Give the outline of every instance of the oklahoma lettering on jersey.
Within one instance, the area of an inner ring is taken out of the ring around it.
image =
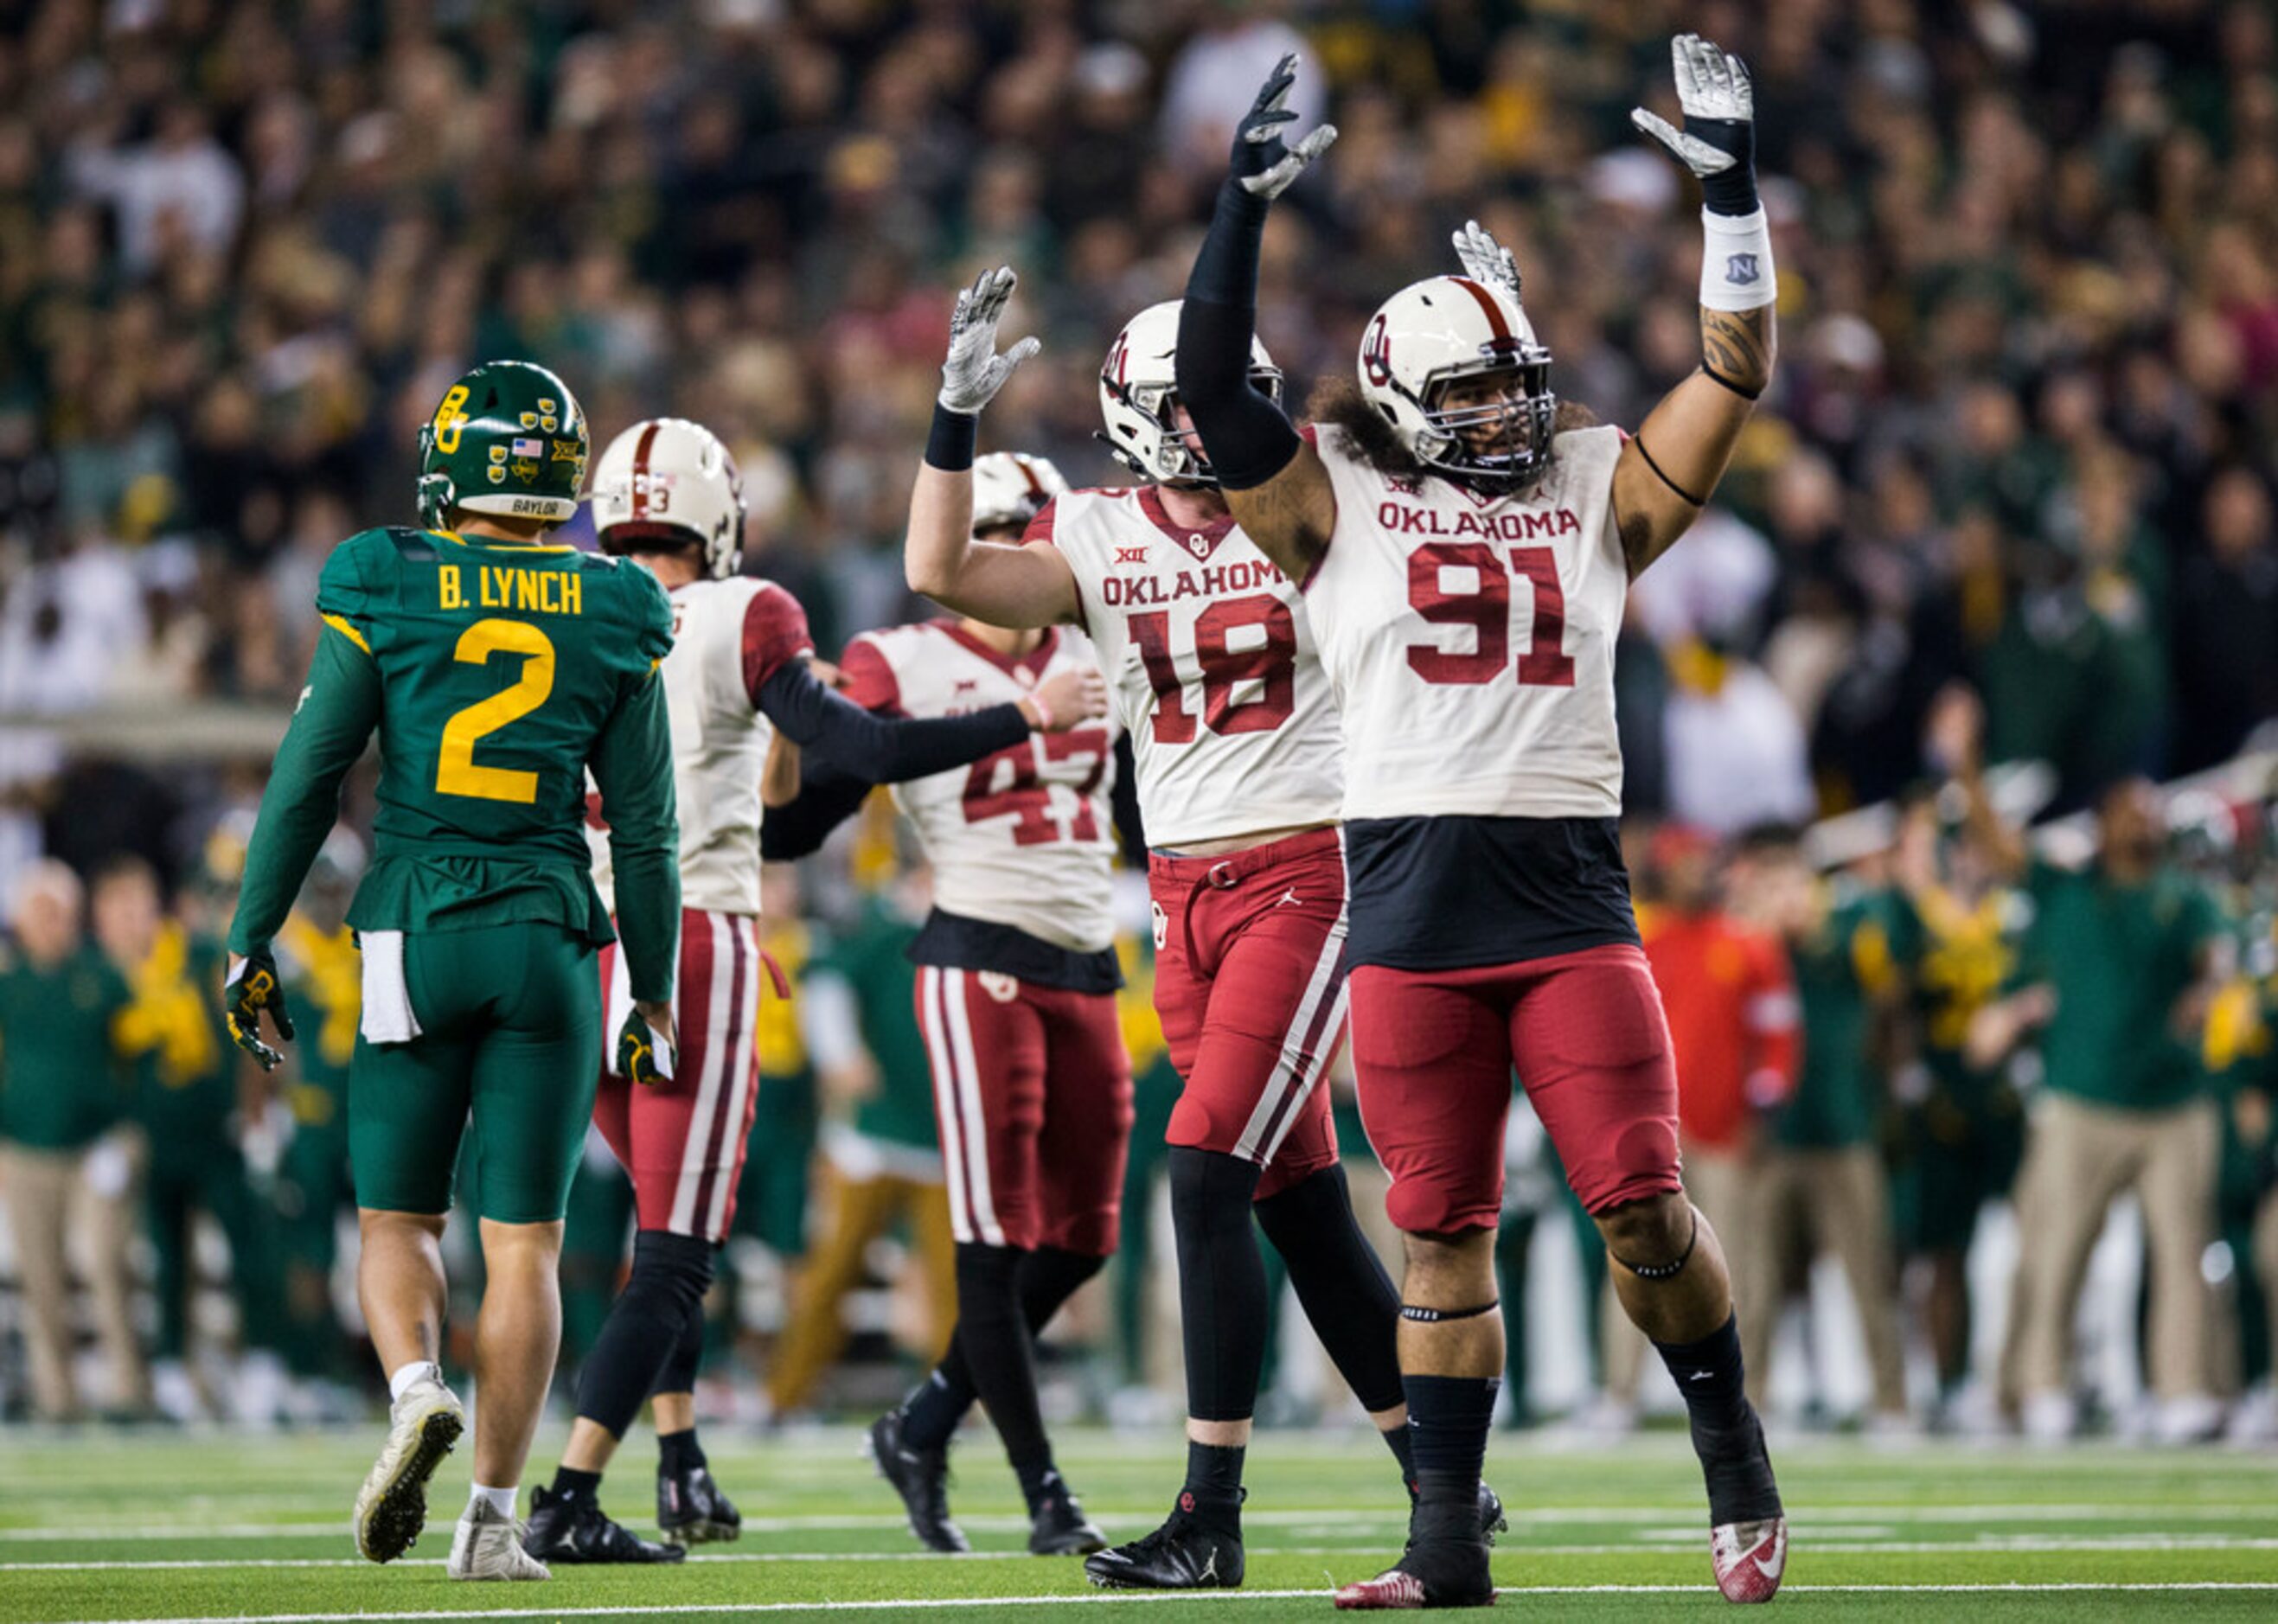
[[[1327,551],[1306,586],[1306,606],[1342,711],[1348,769],[1342,814],[1349,820],[1427,816],[1614,817],[1619,812],[1622,766],[1615,720],[1613,666],[1629,581],[1609,499],[1620,431],[1602,426],[1557,435],[1548,473],[1533,490],[1502,499],[1480,498],[1446,480],[1395,481],[1360,459],[1331,431],[1316,442],[1335,490],[1339,515]]]
[[[1133,741],[1139,799],[1149,842],[1162,849],[1334,820],[1342,794],[1342,751],[1334,706],[1303,604],[1295,586],[1227,517],[1201,530],[1173,525],[1153,486],[1072,492],[1058,496],[1033,521],[1023,540],[1055,545],[1067,560],[1078,584],[1082,614]]]
[[[758,695],[768,678],[789,660],[812,652],[804,611],[788,591],[770,582],[739,576],[685,583],[669,593],[676,629],[672,648],[662,662],[674,757],[684,907],[753,916],[761,913],[761,781],[775,728],[758,708]],[[593,852],[595,883],[615,908],[607,834],[589,816],[588,842]]]
[[[1074,952],[1094,953],[1112,946],[1112,739],[1106,727],[1097,726],[1036,735],[964,767],[897,785],[893,798],[915,827],[933,868],[935,902],[950,914],[1008,926]],[[850,700],[876,713],[925,718],[955,715],[1020,700],[1049,675],[1097,665],[1097,653],[1082,632],[1050,630],[1036,651],[1018,659],[1000,654],[950,619],[861,634],[848,644],[841,662]]]

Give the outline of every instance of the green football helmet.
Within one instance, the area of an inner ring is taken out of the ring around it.
[[[574,516],[585,479],[591,441],[582,408],[558,375],[541,366],[523,361],[491,361],[474,367],[448,390],[420,434],[419,522],[424,529],[442,530],[453,507],[490,515],[562,522]]]

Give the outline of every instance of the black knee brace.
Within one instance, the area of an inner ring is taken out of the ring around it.
[[[621,1438],[681,1346],[690,1319],[700,1316],[702,1300],[712,1277],[715,1249],[708,1241],[660,1231],[638,1231],[630,1276],[579,1375],[577,1412]]]
[[[1173,1146],[1168,1155],[1169,1179],[1178,1256],[1189,1415],[1204,1421],[1246,1421],[1253,1414],[1263,1359],[1267,1318],[1265,1278],[1250,1214],[1261,1169],[1227,1154]]]

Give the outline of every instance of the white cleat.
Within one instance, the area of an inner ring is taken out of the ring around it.
[[[384,1563],[401,1556],[415,1544],[426,1521],[426,1483],[465,1430],[465,1414],[459,1401],[440,1380],[430,1378],[413,1384],[392,1407],[388,1439],[357,1496],[354,1525],[358,1551],[370,1560]]]
[[[1719,1589],[1727,1601],[1739,1605],[1769,1602],[1780,1587],[1787,1549],[1787,1531],[1784,1515],[1766,1520],[1722,1525],[1712,1530],[1712,1560]]]
[[[472,1501],[458,1521],[447,1570],[449,1579],[463,1581],[544,1581],[551,1579],[550,1570],[523,1548],[523,1525],[484,1500]]]

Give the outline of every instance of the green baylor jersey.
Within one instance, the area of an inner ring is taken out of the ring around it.
[[[587,768],[599,784],[615,850],[636,862],[640,930],[621,919],[638,996],[667,996],[677,919],[677,844],[669,735],[657,665],[671,646],[671,609],[655,579],[632,563],[564,546],[464,538],[452,532],[391,528],[365,530],[336,547],[321,572],[317,601],[325,626],[309,685],[274,769],[256,833],[231,947],[244,953],[277,932],[336,810],[338,778],[376,729],[381,755],[372,859],[347,918],[359,931],[471,929],[513,922],[558,923],[598,945],[615,937],[592,882],[585,829]]]

